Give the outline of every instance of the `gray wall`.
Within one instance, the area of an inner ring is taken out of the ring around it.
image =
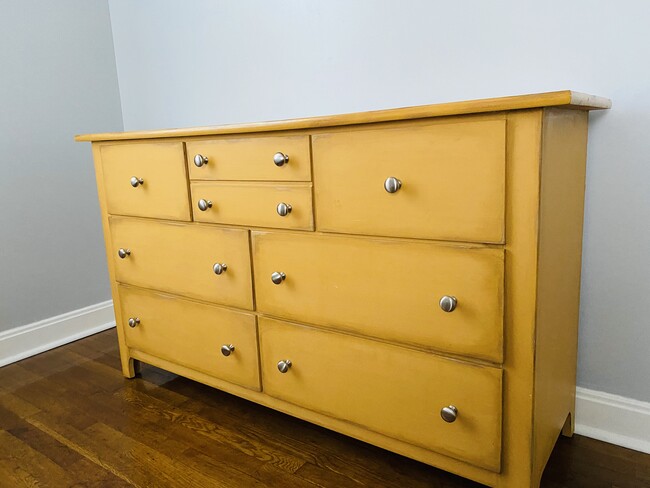
[[[122,130],[122,122],[108,5],[106,1],[69,0],[22,0],[18,1],[0,1],[0,229],[0,331],[26,324],[110,299],[110,295],[90,146],[73,142],[76,133],[93,131]]]
[[[587,185],[578,384],[643,400],[650,400],[650,323],[650,163],[650,62],[650,3],[644,0],[609,2],[572,1],[522,2],[515,0],[502,1],[330,0],[326,2],[284,1],[145,1],[109,0],[125,129],[146,129],[278,119],[563,89],[570,89],[613,98],[613,111],[591,114]]]

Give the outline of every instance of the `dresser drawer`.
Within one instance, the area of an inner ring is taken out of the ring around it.
[[[389,239],[268,232],[253,232],[252,237],[257,309],[262,313],[293,320],[332,327],[389,340],[500,362],[503,357],[503,305],[504,251],[500,249],[458,247],[424,242]],[[456,298],[456,308],[450,312],[443,311],[439,302],[445,296]],[[273,273],[284,273],[285,279],[276,285],[271,278]]]
[[[254,314],[240,312],[131,287],[120,286],[119,291],[126,342],[129,347],[252,389],[260,390],[256,320]]]
[[[505,119],[486,120],[389,129],[350,131],[313,135],[313,148],[316,213],[318,217],[317,230],[348,233],[493,243],[502,243],[504,239],[505,166]]]
[[[500,470],[502,371],[498,368],[474,365],[392,345],[286,323],[260,317],[259,326],[263,388],[267,394],[295,404],[363,426],[380,433],[495,471]],[[441,418],[441,409],[453,405],[457,410],[457,419],[450,424]],[[291,361],[291,367],[283,375],[279,369],[279,361]]]
[[[311,169],[309,136],[299,134],[298,136],[246,137],[222,137],[214,139],[193,139],[186,143],[190,178],[197,180],[263,180],[286,181],[311,181]]]
[[[226,229],[192,223],[187,224],[128,218],[110,217],[111,238],[113,247],[116,277],[116,281],[247,309],[253,309],[249,241],[248,230]],[[218,275],[214,270],[215,264],[227,265]],[[121,251],[129,251],[128,255]]]
[[[195,221],[261,227],[270,227],[301,230],[313,230],[312,191],[312,183],[261,183],[239,182],[192,182],[191,189]],[[279,204],[285,204],[287,210],[291,208],[285,216],[280,215]],[[210,207],[205,206],[206,201]]]
[[[107,210],[109,214],[139,216],[187,221],[191,220],[186,169],[185,167],[183,145],[180,141],[161,143],[115,144],[100,146],[101,158],[106,197]]]

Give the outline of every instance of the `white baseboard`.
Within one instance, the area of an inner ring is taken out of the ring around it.
[[[603,392],[578,387],[576,399],[576,418],[575,433],[646,453],[650,453],[650,403],[636,400]]]
[[[29,324],[0,332],[0,367],[40,353],[108,329],[115,326],[115,321],[112,300],[103,302]]]

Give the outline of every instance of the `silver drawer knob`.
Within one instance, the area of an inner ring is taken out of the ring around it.
[[[212,271],[213,269],[214,273],[220,275],[221,273],[225,273],[229,266],[225,263],[214,263],[214,266],[212,266]]]
[[[130,178],[130,183],[132,187],[136,188],[139,186],[144,184],[144,180],[135,176],[134,176]]]
[[[204,156],[200,154],[196,154],[194,157],[194,163],[197,167],[201,167],[208,164],[208,157]]]
[[[286,274],[283,272],[273,272],[271,276],[271,279],[274,284],[278,285],[282,283],[286,278]]]
[[[277,212],[280,216],[284,217],[291,213],[292,209],[292,205],[282,202],[277,205]]]
[[[212,203],[210,200],[200,199],[198,202],[198,208],[202,211],[206,211],[210,208],[212,207]]]
[[[291,367],[293,365],[292,364],[291,360],[287,359],[285,360],[280,360],[277,364],[277,366],[278,370],[282,373],[287,373]]]
[[[227,357],[231,355],[235,350],[235,346],[232,344],[225,344],[221,346],[221,353],[225,356]]]
[[[289,162],[289,156],[281,152],[276,152],[273,157],[273,161],[276,166],[280,167]]]
[[[450,405],[442,408],[440,413],[442,418],[445,422],[452,423],[457,419],[458,413],[458,409],[454,405]]]
[[[445,312],[452,312],[456,309],[457,305],[457,301],[456,297],[452,296],[449,296],[445,295],[440,299],[439,304],[440,308]]]
[[[130,249],[128,249],[120,248],[118,251],[118,256],[122,259],[124,259],[131,254],[131,253]]]
[[[138,325],[140,324],[140,319],[136,317],[131,317],[130,319],[129,317],[128,323],[129,327],[134,328]]]
[[[389,193],[396,193],[401,187],[402,186],[402,182],[398,179],[394,177],[390,177],[385,180],[384,185],[385,190]]]

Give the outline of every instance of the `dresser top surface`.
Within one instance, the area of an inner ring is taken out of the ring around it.
[[[321,128],[393,121],[422,119],[426,118],[481,113],[549,107],[558,107],[581,110],[590,110],[607,109],[611,107],[611,101],[606,98],[565,90],[552,92],[434,104],[383,110],[274,121],[174,129],[87,134],[75,136],[75,141],[102,141],[148,139],[246,133],[252,133]]]

